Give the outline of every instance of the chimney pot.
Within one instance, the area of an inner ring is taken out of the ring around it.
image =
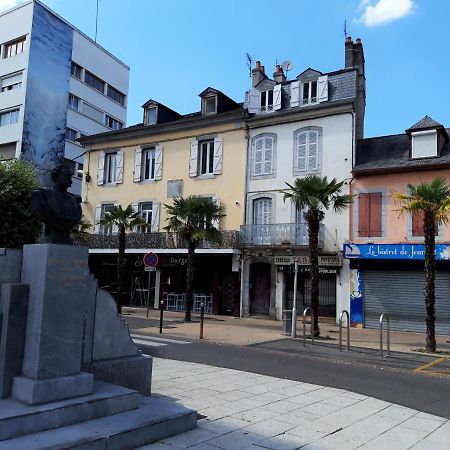
[[[362,43],[360,38],[357,38],[355,42],[357,44],[361,44]]]
[[[286,81],[286,78],[284,74],[283,70],[280,65],[276,65],[275,70],[273,76],[274,81],[278,83],[282,83]]]
[[[348,43],[352,43],[352,38],[349,36],[346,37],[346,42]]]

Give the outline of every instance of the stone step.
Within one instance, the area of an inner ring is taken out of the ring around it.
[[[4,441],[0,441],[0,450],[16,450],[20,449],[33,450],[61,450],[65,449],[88,450],[130,450],[195,428],[197,421],[197,413],[178,404],[172,398],[151,396],[153,397],[139,397],[139,408],[105,417],[44,432],[27,435]]]
[[[38,405],[29,406],[12,399],[0,400],[0,449],[2,449],[3,441],[7,439],[75,424],[138,408],[139,395],[136,391],[107,383],[96,381],[94,385],[94,394],[67,400]]]

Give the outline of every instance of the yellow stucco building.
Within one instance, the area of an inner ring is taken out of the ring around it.
[[[211,311],[222,313],[239,311],[238,232],[244,218],[247,139],[242,105],[235,102],[220,91],[209,88],[200,94],[201,112],[185,115],[181,115],[153,99],[144,104],[143,123],[101,134],[83,137],[80,141],[86,148],[82,193],[83,216],[94,226],[94,234],[90,242],[91,262],[102,285],[112,285],[116,274],[113,268],[117,246],[115,232],[99,224],[101,217],[116,205],[132,205],[149,224],[148,232],[134,233],[129,239],[127,251],[127,277],[131,304],[140,304],[149,300],[151,304],[158,304],[159,299],[164,298],[169,309],[183,299],[186,250],[169,239],[163,229],[166,224],[166,210],[163,204],[170,204],[174,197],[191,195],[210,196],[224,208],[225,216],[220,221],[219,227],[224,233],[224,240],[220,248],[198,248],[197,265],[201,274],[196,281],[195,290],[200,301],[206,302]],[[144,272],[142,256],[149,251],[156,253],[159,260],[154,273]]]

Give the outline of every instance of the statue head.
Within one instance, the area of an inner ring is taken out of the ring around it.
[[[63,164],[59,164],[51,170],[51,179],[53,183],[56,190],[67,190],[72,184],[72,176],[73,174],[71,170],[67,165]]]

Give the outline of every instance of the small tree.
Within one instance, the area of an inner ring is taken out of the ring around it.
[[[124,275],[125,261],[126,237],[126,232],[135,230],[138,226],[144,228],[148,226],[147,222],[143,220],[130,204],[124,210],[121,205],[117,206],[109,212],[105,213],[104,217],[101,219],[100,224],[107,226],[115,226],[118,230],[118,239],[119,239],[117,263],[117,310],[120,315],[122,311],[122,291]]]
[[[308,226],[308,232],[310,256],[311,288],[311,305],[314,315],[314,329],[317,336],[320,334],[318,313],[319,301],[319,275],[318,252],[318,244],[320,224],[323,220],[325,216],[324,208],[327,211],[331,206],[336,213],[340,212],[348,208],[352,201],[352,196],[348,194],[340,194],[345,181],[338,182],[335,178],[329,181],[326,176],[311,175],[303,178],[296,179],[293,186],[288,183],[286,183],[290,189],[287,191],[283,191],[285,200],[290,199],[294,204],[298,211],[304,211],[304,217]]]
[[[423,229],[425,245],[425,269],[426,279],[425,298],[426,320],[426,350],[429,352],[436,352],[435,325],[435,275],[436,271],[435,258],[435,236],[438,225],[444,223],[448,222],[450,211],[450,187],[444,177],[438,177],[429,183],[421,183],[417,185],[408,184],[408,194],[394,191],[393,196],[400,204],[399,214],[423,214]]]
[[[20,248],[25,244],[35,243],[41,232],[42,227],[39,221],[31,215],[31,192],[39,187],[39,182],[31,165],[21,160],[14,160],[4,161],[0,163],[0,216],[2,222],[0,228],[0,247],[15,248]]]
[[[189,196],[187,197],[174,198],[173,205],[164,205],[168,213],[167,226],[163,228],[169,232],[175,232],[186,243],[188,250],[188,256],[186,278],[186,299],[185,322],[190,322],[193,299],[193,283],[195,271],[195,249],[205,240],[212,242],[220,242],[222,237],[221,232],[213,224],[217,222],[224,216],[222,208],[218,205],[210,198],[206,197]]]

